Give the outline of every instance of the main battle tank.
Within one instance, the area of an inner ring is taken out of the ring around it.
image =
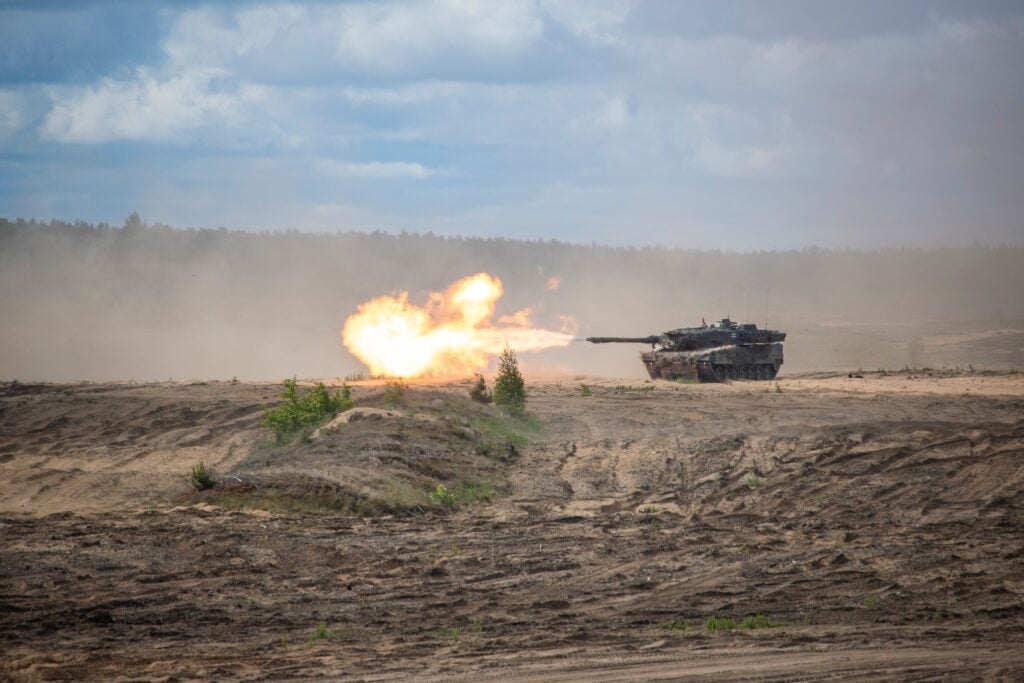
[[[726,318],[715,324],[673,330],[645,337],[587,337],[587,341],[594,343],[639,343],[652,345],[652,351],[640,354],[651,379],[690,379],[705,382],[720,382],[733,379],[770,380],[775,378],[783,361],[783,342],[787,336],[785,332],[757,328],[755,324],[739,324]]]

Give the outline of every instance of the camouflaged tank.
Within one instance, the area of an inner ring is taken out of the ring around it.
[[[770,380],[775,378],[783,362],[783,343],[787,333],[774,330],[760,330],[753,324],[738,324],[726,318],[718,323],[674,330],[646,337],[587,337],[587,341],[594,343],[640,343],[652,345],[652,351],[640,354],[651,379],[688,379],[706,382],[720,382],[728,380]]]

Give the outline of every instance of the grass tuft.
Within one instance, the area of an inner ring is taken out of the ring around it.
[[[731,617],[719,617],[711,616],[706,618],[705,623],[706,630],[713,632],[734,630],[733,629],[737,626]]]
[[[313,630],[308,639],[307,644],[311,645],[322,640],[338,640],[343,638],[347,635],[345,631],[341,629],[334,630],[328,629],[326,623],[320,622]]]
[[[633,393],[649,393],[654,391],[655,389],[654,385],[649,385],[635,386],[619,385],[613,388],[613,392],[618,394]]]
[[[739,624],[739,628],[744,629],[751,630],[778,627],[782,624],[774,621],[767,616],[758,614],[745,617]]]
[[[450,488],[442,484],[437,484],[436,488],[429,493],[430,500],[437,505],[449,510],[455,510],[475,502],[491,502],[495,495],[493,487],[484,484],[459,483]]]
[[[659,628],[663,630],[674,631],[688,631],[691,627],[690,622],[686,619],[678,619],[669,621],[659,624]]]

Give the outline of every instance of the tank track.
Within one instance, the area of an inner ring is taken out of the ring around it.
[[[731,380],[767,381],[775,379],[780,368],[772,363],[765,363],[742,365],[731,364],[725,365],[717,365],[706,361],[698,363],[697,370],[700,381],[705,382],[723,382]]]

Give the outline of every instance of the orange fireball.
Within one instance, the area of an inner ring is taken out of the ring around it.
[[[489,358],[499,353],[507,343],[519,353],[566,345],[573,339],[570,334],[529,327],[529,308],[502,318],[501,322],[515,323],[498,326],[493,325],[496,303],[503,293],[502,281],[486,273],[479,273],[459,280],[443,293],[431,293],[426,306],[409,303],[407,292],[378,297],[360,305],[356,313],[348,318],[341,333],[344,345],[376,375],[407,378],[423,376],[443,377],[464,376],[484,368]]]

